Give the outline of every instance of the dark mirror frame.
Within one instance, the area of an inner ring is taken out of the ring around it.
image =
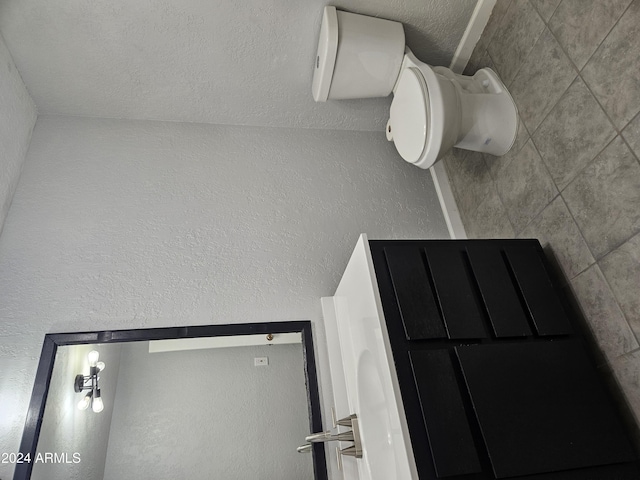
[[[35,459],[38,440],[57,349],[60,346],[102,343],[112,343],[221,336],[290,333],[301,332],[310,428],[310,432],[323,431],[317,375],[310,321],[290,321],[288,322],[275,322],[174,327],[73,333],[46,334],[36,375],[19,451],[24,455],[30,454],[30,459]],[[313,450],[314,476],[316,480],[328,480],[324,444],[314,443]],[[33,463],[16,463],[13,480],[30,480]],[[300,439],[300,443],[304,444],[304,439]]]

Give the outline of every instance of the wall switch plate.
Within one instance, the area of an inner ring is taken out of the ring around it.
[[[268,365],[268,357],[255,357],[254,360],[254,366],[264,366]]]

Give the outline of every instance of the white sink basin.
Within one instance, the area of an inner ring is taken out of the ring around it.
[[[363,451],[363,459],[370,478],[390,479],[395,477],[396,468],[392,433],[388,407],[379,373],[372,354],[368,351],[364,351],[360,356],[357,369],[357,407]]]

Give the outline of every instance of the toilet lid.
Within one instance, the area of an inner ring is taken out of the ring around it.
[[[408,162],[415,163],[420,159],[424,150],[429,127],[428,122],[428,115],[429,99],[426,84],[419,70],[411,66],[402,72],[396,88],[390,110],[390,117],[387,134],[391,136],[400,155]]]

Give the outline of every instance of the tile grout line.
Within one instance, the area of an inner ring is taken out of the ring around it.
[[[582,72],[597,51],[620,21],[624,15],[634,2],[632,0],[600,42],[585,63],[581,70],[579,69],[569,54],[558,39],[556,35],[546,22],[544,22],[554,39],[577,73],[570,86],[563,93],[561,97],[551,109],[531,135],[532,141],[535,134],[553,110],[562,99],[568,90],[575,82],[578,77],[580,79],[596,102],[615,131],[616,135],[620,137],[637,161],[640,163],[640,159],[635,153],[621,133],[640,114],[640,110],[635,114],[633,118],[620,129],[616,125],[611,118],[609,114],[592,90],[585,78],[583,77]],[[601,150],[581,169],[576,174],[568,184],[562,190],[558,189],[561,192],[578,177],[578,175],[594,162],[594,161],[615,138],[615,137]],[[554,15],[558,8],[554,11]]]
[[[481,152],[476,152],[480,154],[480,157],[485,169],[486,169],[492,184],[494,183],[493,176],[492,178],[491,173],[483,157]],[[481,203],[483,203],[488,197],[486,194],[483,199],[478,202],[469,214],[470,216],[474,216],[478,209]],[[469,155],[468,153],[465,157],[465,161]]]
[[[593,263],[591,263],[586,267],[572,277],[569,281],[573,280],[575,278],[585,271],[590,268],[597,263],[597,259],[593,252],[591,247],[587,241],[580,227],[577,222],[573,213],[569,207],[566,201],[562,195],[562,193],[558,194],[564,204],[566,209],[575,225],[581,238],[583,241],[593,259]]]
[[[561,191],[558,187],[555,180],[551,174],[543,156],[537,146],[534,140],[533,135],[531,135],[530,138],[532,144],[542,163],[545,170],[552,182],[559,195]],[[566,89],[558,102],[551,108],[552,111],[562,98],[566,92]]]
[[[573,212],[568,205],[565,198],[562,194],[578,177],[582,172],[592,165],[602,152],[607,149],[609,145],[614,142],[617,137],[617,134],[613,139],[608,142],[594,157],[594,158],[589,161],[587,165],[580,169],[572,179],[559,193],[573,221],[590,253],[594,259],[594,264],[598,262],[598,257],[594,253],[591,246],[587,240],[582,229],[577,221]]]
[[[582,71],[588,64],[600,47],[615,28],[631,6],[634,0],[632,0],[621,14],[613,25],[606,33],[602,40],[598,44],[592,53],[586,61],[582,69],[578,68],[573,60],[562,44],[549,24],[554,16],[563,0],[560,0],[548,22],[545,21],[539,13],[539,15],[548,30],[577,73],[576,79],[578,76],[583,82],[602,110],[607,118],[618,134],[621,134],[621,132],[624,128],[619,131],[617,127],[610,117],[607,111],[602,105],[583,76],[582,75]],[[531,135],[533,136],[544,122],[549,114],[547,114],[543,119],[535,130]],[[575,82],[575,77],[571,83]],[[566,93],[566,89],[563,95]]]
[[[593,263],[581,270],[567,281],[570,283],[585,272],[591,268],[595,265],[597,265],[597,261]]]
[[[495,180],[494,179],[489,169],[489,173],[492,178],[492,183],[495,190],[497,196],[504,211],[504,213],[514,233],[514,238],[517,238],[517,232],[515,226],[512,221],[507,208],[505,205]]]
[[[557,194],[553,196],[553,198],[532,218],[522,229],[520,233],[526,229],[536,218],[541,215],[544,210],[559,196],[561,195],[561,192],[557,185],[546,164],[543,157],[533,139],[533,136],[530,135],[529,141],[530,141],[535,151],[538,155],[542,163],[543,168],[551,180],[553,185],[556,189]]]
[[[487,39],[487,44],[485,48],[485,51],[488,55],[488,47],[489,45],[493,40],[499,28],[500,28],[505,17],[507,12],[511,7],[514,1],[510,0],[508,5],[504,11],[499,19],[496,16],[497,25],[495,29],[490,38]],[[494,8],[495,10],[495,5]]]
[[[600,261],[639,233],[636,232],[613,247],[599,257],[595,255],[590,244],[586,239],[582,230],[575,218],[574,214],[568,205],[561,192],[559,195],[564,203],[583,241],[595,261],[572,277],[569,281],[570,282],[590,268],[597,265],[601,272],[617,306],[634,337],[640,346],[640,340],[631,326],[631,323],[622,309],[620,302],[614,290],[611,286],[608,279],[600,266]],[[620,135],[616,135],[586,166],[577,173],[569,184],[564,188],[566,189],[570,184],[574,182],[579,175],[583,171],[594,162],[603,151]]]
[[[614,250],[618,248],[639,233],[638,230],[599,256],[595,255],[591,247],[587,241],[581,228],[575,218],[574,214],[568,205],[562,194],[570,185],[574,183],[579,176],[589,167],[593,164],[598,157],[619,137],[622,135],[616,135],[613,139],[608,142],[594,157],[589,163],[579,170],[569,183],[560,191],[560,195],[565,203],[567,209],[585,243],[596,263],[597,263]]]
[[[595,255],[580,226],[576,220],[574,214],[568,205],[562,194],[565,189],[571,185],[584,170],[594,163],[594,162],[603,151],[607,149],[610,144],[619,136],[623,139],[621,134],[616,134],[614,138],[605,145],[583,168],[578,171],[571,181],[564,188],[559,194],[567,209],[583,241],[595,261],[568,280],[569,283],[587,270],[591,268],[595,265],[599,268],[605,281],[606,285],[609,289],[616,305],[630,330],[637,342],[640,346],[640,340],[631,326],[630,322],[622,308],[619,300],[610,284],[608,279],[600,266],[600,261],[605,257],[624,244],[630,239],[634,237],[638,232],[636,232],[615,246],[610,249],[599,257]],[[579,304],[579,299],[577,299]]]
[[[533,44],[531,48],[525,57],[525,58],[529,56],[533,50],[540,40],[540,39],[544,33],[545,29],[547,28],[543,20],[543,23],[545,26],[537,37]],[[519,65],[507,87],[507,91],[511,87],[514,81],[518,75],[523,66],[525,62],[521,60],[520,65]],[[536,9],[535,13],[539,16]]]
[[[559,99],[558,100],[545,115],[533,132],[531,135],[532,138],[538,131],[542,125],[547,119],[553,111],[558,104],[566,94],[571,87],[575,82],[575,81],[579,76],[579,72],[572,80],[570,85],[563,91]]]
[[[622,241],[621,241],[605,253],[599,258],[596,259],[596,262],[599,262],[611,253],[621,247],[631,239],[640,234],[640,230],[639,230],[627,238]]]
[[[526,223],[517,235],[519,235],[525,230],[541,215],[544,210],[560,196],[560,193],[558,193],[527,223]]]
[[[509,10],[513,7],[515,0],[512,0],[509,4],[502,17],[492,37],[488,43],[486,47],[486,52],[489,57],[495,65],[496,70],[498,70],[498,66],[491,56],[489,50],[490,45],[494,39],[495,35],[502,25],[504,18]],[[527,0],[530,7],[533,8],[534,13],[538,16],[545,26],[546,28],[546,23],[542,17],[539,13],[537,8],[532,4],[530,0]],[[527,57],[533,49],[537,43],[540,37],[544,31],[544,27],[541,32],[535,40],[531,48],[527,54]],[[512,83],[515,78],[522,67],[522,61],[517,70],[514,73],[511,79],[510,83]],[[501,78],[508,90],[510,86],[506,84],[504,80]],[[501,76],[500,72],[496,72]]]
[[[602,269],[600,265],[600,260],[596,260],[596,264],[599,268],[606,285],[610,291],[614,301],[634,338],[639,345],[638,349],[640,349],[640,341],[638,338],[638,336],[632,327],[630,322],[620,304],[620,302],[606,275]],[[624,353],[630,353],[629,351]]]
[[[592,165],[595,161],[620,135],[616,133],[613,138],[606,143],[585,165],[580,168],[567,184],[561,189],[558,191],[562,194],[586,169]]]
[[[549,18],[548,22],[546,22],[546,23],[550,22],[555,15],[560,5],[564,0],[560,0],[554,9],[553,12]],[[543,20],[544,22],[544,19]]]
[[[640,155],[637,155],[633,148],[630,145],[627,140],[622,133],[620,133],[620,137],[631,153],[638,163],[640,164]],[[635,120],[640,114],[639,110],[639,114],[634,117],[630,122],[625,125],[625,130],[629,125],[629,124]]]
[[[544,28],[535,42],[531,50],[527,56],[529,56],[531,52],[535,47],[543,34],[548,29],[551,35],[569,61],[571,65],[577,73],[569,86],[562,93],[560,99],[556,102],[542,119],[532,132],[528,127],[527,130],[532,138],[563,96],[573,83],[579,74],[580,72],[568,54],[561,45],[553,31],[534,5],[533,5],[530,0],[528,1],[544,24]],[[512,84],[523,66],[521,64],[513,77]],[[549,21],[553,18],[562,0],[561,0],[555,8],[553,13],[549,19]]]
[[[549,27],[550,30],[556,40],[561,47],[563,51],[567,56],[578,72],[579,74],[585,68],[600,47],[608,37],[613,30],[618,24],[621,19],[625,14],[632,4],[634,0],[631,0],[629,4],[616,20],[610,29],[606,33],[601,41],[597,45],[593,52],[590,55],[585,62],[584,66],[579,69],[575,63],[556,36],[555,32]]]
[[[620,303],[606,276],[602,270],[598,261],[595,262],[595,263],[586,268],[581,272],[572,278],[569,283],[583,273],[596,265],[599,269],[606,286],[608,288],[616,306],[631,334],[633,339],[638,343],[638,347],[629,351],[625,351],[622,355],[624,355],[640,349],[640,341],[620,305]],[[582,303],[578,295],[575,295],[575,299],[582,310]],[[583,315],[586,321],[589,322],[587,316],[583,311]]]
[[[535,6],[529,0],[529,4],[533,7],[536,13],[542,21],[545,27],[537,38],[533,45],[532,50],[537,44],[545,29],[548,29],[553,38],[576,72],[576,76],[572,81],[571,85],[563,92],[560,98],[540,122],[533,132],[527,127],[530,137],[532,138],[567,91],[575,81],[579,77],[586,86],[590,93],[596,101],[615,130],[622,137],[621,133],[640,112],[637,112],[634,116],[623,128],[619,130],[586,81],[582,75],[582,70],[585,68],[602,44],[618,24],[624,15],[634,2],[632,0],[600,42],[585,63],[581,70],[579,69],[569,54],[565,49],[549,25],[549,23],[557,11],[562,1],[558,3],[551,16],[546,22]],[[522,63],[515,73],[512,82],[516,78],[522,67]],[[486,52],[490,59],[495,63],[488,50],[488,46],[493,38],[486,47]],[[512,1],[508,8],[514,3]]]
[[[578,68],[574,61],[561,43],[551,28],[545,23],[554,39],[573,67],[577,72],[576,78],[580,78],[587,88],[589,92],[595,100],[618,135],[622,137],[622,132],[637,115],[640,111],[636,113],[630,121],[625,124],[623,128],[619,129],[615,123],[611,118],[609,114],[593,91],[589,84],[582,74],[582,72],[589,63],[595,54],[612,32],[629,9],[635,0],[632,0],[598,44],[593,52],[589,57],[582,68]],[[536,130],[546,119],[546,115]],[[573,81],[575,83],[575,77]]]
[[[545,24],[545,27],[550,33],[556,43],[569,62],[571,67],[575,70],[576,74],[574,78],[572,79],[570,84],[562,93],[558,100],[545,115],[539,123],[531,134],[532,139],[537,132],[546,120],[557,105],[562,99],[574,83],[576,79],[581,74],[567,53],[562,46],[549,26]]]
[[[632,350],[617,358],[620,358],[629,354],[638,352],[640,351],[640,347],[636,349],[634,349]]]
[[[611,117],[598,98],[594,93],[591,87],[587,81],[582,74],[582,72],[579,72],[578,75],[581,79],[589,91],[589,92],[593,97],[613,127],[616,132],[617,136],[622,136],[622,132],[637,115],[640,111],[640,109],[634,116],[634,117],[621,128],[619,129]]]

